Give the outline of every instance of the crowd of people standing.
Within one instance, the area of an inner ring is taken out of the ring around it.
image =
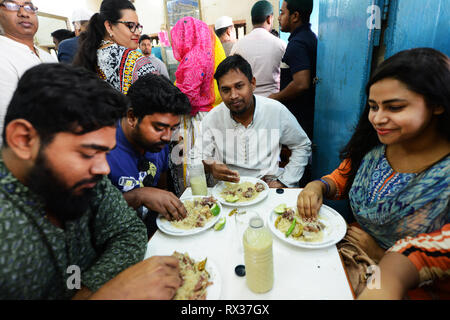
[[[450,60],[445,54],[430,48],[418,48],[400,52],[382,62],[372,74],[366,88],[367,103],[351,138],[341,153],[342,164],[333,172],[314,181],[310,173],[313,135],[317,40],[309,21],[313,8],[313,0],[284,0],[278,20],[282,31],[290,33],[288,44],[273,35],[274,11],[272,4],[266,0],[256,1],[251,11],[253,31],[237,41],[232,19],[226,16],[219,18],[214,28],[193,17],[182,17],[170,31],[174,58],[179,62],[172,84],[164,62],[152,55],[151,39],[143,34],[136,7],[129,0],[102,0],[99,12],[75,11],[72,19],[76,31],[64,40],[55,32],[59,61],[33,43],[38,28],[37,9],[29,0],[1,0],[0,5],[0,24],[4,32],[0,37],[0,127],[2,134],[0,163],[0,299],[171,299],[182,282],[177,261],[174,257],[153,257],[143,261],[147,241],[156,230],[155,218],[159,213],[170,220],[181,220],[188,214],[179,198],[189,184],[189,161],[204,163],[210,186],[219,180],[238,182],[241,175],[262,178],[272,188],[304,187],[298,197],[298,211],[304,219],[315,219],[324,199],[349,199],[355,221],[337,248],[348,254],[350,245],[358,254],[381,266],[386,275],[382,291],[367,291],[357,280],[352,284],[361,298],[402,298],[410,290],[428,281],[434,281],[429,290],[440,297],[449,297],[450,148]],[[72,265],[81,267],[82,283],[76,290],[67,288],[67,268]],[[290,150],[289,162],[282,168],[278,162],[284,146]],[[276,132],[267,140],[267,131]]]

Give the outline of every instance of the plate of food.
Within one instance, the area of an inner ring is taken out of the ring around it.
[[[325,205],[321,207],[316,221],[306,221],[301,218],[298,212],[296,203],[290,204],[280,203],[271,212],[267,222],[270,229],[279,239],[298,247],[314,249],[324,248],[336,244],[345,236],[347,228],[347,224],[341,215],[333,209]]]
[[[261,179],[250,177],[240,177],[240,182],[236,183],[221,181],[212,189],[212,195],[222,203],[222,204],[235,207],[249,206],[257,203],[263,200],[268,196],[269,190],[269,186]]]
[[[158,216],[156,220],[156,224],[161,231],[167,234],[175,236],[184,236],[196,234],[212,227],[220,219],[222,211],[222,207],[219,201],[215,198],[211,196],[192,196],[188,197],[184,197],[180,198],[184,205],[188,214],[183,220],[177,221],[170,221],[161,215]]]
[[[181,253],[176,251],[171,255],[179,260],[180,272],[183,282],[182,286],[177,291],[173,299],[174,300],[217,300],[220,298],[221,290],[221,277],[218,268],[215,263],[205,256],[199,257],[185,253]]]

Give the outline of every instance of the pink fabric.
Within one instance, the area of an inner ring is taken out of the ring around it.
[[[173,28],[171,32],[173,53],[176,60],[180,62],[176,72],[176,85],[189,99],[192,107],[191,112],[192,117],[200,111],[208,111],[212,109],[215,98],[214,91],[214,50],[215,38],[212,34],[210,28],[203,22],[197,19],[190,17],[186,17],[179,20]]]

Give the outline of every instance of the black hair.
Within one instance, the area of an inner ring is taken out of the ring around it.
[[[68,39],[74,37],[75,37],[75,33],[69,30],[65,29],[59,29],[51,33],[51,36],[55,38],[60,42],[66,39]]]
[[[309,23],[310,21],[310,17],[312,13],[313,9],[313,0],[304,0],[299,3],[298,1],[291,1],[283,0],[287,2],[287,8],[291,16],[294,12],[298,12],[300,16],[302,23]]]
[[[150,115],[156,113],[169,113],[177,115],[182,115],[189,114],[191,110],[190,102],[187,96],[183,93],[164,76],[153,74],[146,74],[140,78],[130,86],[127,97],[130,99],[133,112],[140,122],[146,115]]]
[[[269,18],[272,14],[269,15],[263,16],[257,16],[253,17],[252,15],[252,24],[255,25],[259,25],[264,23],[268,16]]]
[[[219,64],[214,75],[217,82],[219,85],[219,79],[226,74],[231,70],[238,70],[242,72],[248,79],[251,82],[253,78],[252,70],[250,64],[241,56],[237,54],[228,57]]]
[[[370,89],[372,85],[381,80],[389,78],[397,80],[401,82],[410,90],[423,96],[427,107],[431,108],[439,106],[444,107],[444,113],[437,115],[437,130],[443,137],[450,141],[450,64],[449,58],[444,54],[434,49],[428,48],[417,48],[399,52],[381,63],[372,75],[366,86],[366,95],[369,96]],[[376,146],[381,145],[376,132],[368,119],[370,109],[367,102],[365,108],[360,118],[353,135],[348,143],[340,152],[340,159],[351,159],[351,169],[348,175],[348,181],[346,187],[346,194],[350,189],[352,184],[364,156]]]
[[[15,119],[24,119],[30,122],[39,135],[43,145],[51,142],[55,134],[61,132],[68,132],[80,135],[100,129],[107,126],[114,126],[117,120],[125,115],[129,102],[126,96],[116,90],[108,83],[99,79],[96,75],[82,68],[64,64],[54,63],[50,64],[40,64],[28,70],[20,79],[16,90],[9,104],[4,121],[3,140],[6,146],[6,126]]]
[[[147,35],[145,34],[143,35],[139,38],[139,45],[142,41],[146,40],[150,40],[151,43],[151,38]]]
[[[136,11],[134,5],[128,0],[103,0],[100,7],[100,12],[93,15],[90,20],[86,31],[80,35],[80,46],[74,59],[73,65],[82,66],[91,71],[96,72],[97,62],[97,51],[100,46],[101,42],[104,38],[106,31],[104,24],[105,21],[108,21],[115,25],[122,16],[121,10],[130,9]]]
[[[215,30],[215,32],[218,38],[219,36],[219,38],[224,34],[225,34],[228,29],[229,28],[232,26],[226,26],[228,27],[221,28],[217,30]]]

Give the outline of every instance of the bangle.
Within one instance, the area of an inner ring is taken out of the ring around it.
[[[327,196],[328,195],[330,191],[330,187],[329,183],[325,180],[321,178],[322,179],[315,180],[318,181],[319,181],[323,183],[324,185],[325,183],[326,189],[325,196]]]

